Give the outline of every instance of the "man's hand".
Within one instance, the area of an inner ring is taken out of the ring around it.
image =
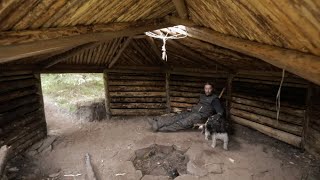
[[[189,106],[187,109],[188,112],[191,112],[192,110],[191,106],[190,108]]]

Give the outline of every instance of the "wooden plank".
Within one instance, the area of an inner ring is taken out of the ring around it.
[[[277,139],[281,141],[285,142],[292,145],[296,147],[300,147],[301,141],[301,137],[295,135],[279,130],[263,125],[258,123],[247,120],[243,118],[232,115],[231,114],[231,119],[235,122],[242,125],[246,126],[259,131],[260,132]]]
[[[177,107],[182,108],[191,107],[195,104],[185,103],[176,102],[172,102],[169,104],[173,107]]]
[[[32,78],[30,79],[26,79],[13,81],[9,81],[1,82],[0,85],[0,93],[7,92],[7,91],[16,90],[22,88],[29,87],[35,85],[36,81],[36,79]]]
[[[120,37],[124,37],[131,36],[145,32],[170,26],[170,23],[164,21],[164,19],[152,19],[144,21],[121,23],[115,23],[86,26],[81,26],[57,28],[50,28],[38,30],[15,31],[1,32],[0,39],[1,39],[0,54],[0,63],[6,62],[31,56],[42,54],[73,47],[86,43],[98,41],[105,41]]]
[[[171,102],[180,102],[184,103],[195,104],[199,102],[199,97],[197,98],[193,98],[179,97],[172,97],[170,98]]]
[[[25,96],[12,100],[14,101],[5,102],[1,104],[0,105],[0,113],[4,113],[5,112],[13,109],[28,103],[32,103],[36,102],[40,100],[40,97],[37,95],[36,94],[32,94],[32,95]]]
[[[6,93],[0,95],[0,103],[4,103],[6,101],[12,100],[20,97],[25,96],[36,93],[37,92],[37,88],[34,86],[26,88],[25,88],[12,91],[10,91]]]

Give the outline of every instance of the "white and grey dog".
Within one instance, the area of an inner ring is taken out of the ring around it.
[[[209,140],[210,135],[212,138],[212,145],[211,145],[214,149],[216,146],[216,142],[218,139],[223,141],[223,148],[226,150],[228,150],[228,143],[229,139],[227,131],[227,125],[226,120],[222,117],[219,115],[217,114],[212,116],[207,119],[206,123],[199,126],[199,129],[202,129],[202,134],[204,131],[205,137],[206,138],[204,139]]]

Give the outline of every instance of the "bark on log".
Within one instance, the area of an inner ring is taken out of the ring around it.
[[[235,97],[245,98],[246,99],[253,100],[261,102],[272,103],[270,104],[275,104],[275,101],[273,100],[271,100],[267,98],[262,97],[250,96],[238,93],[233,93],[232,96]],[[299,110],[304,113],[305,107],[303,106],[299,106],[290,104],[286,102],[281,102],[281,107],[288,107],[293,108]],[[302,116],[303,118],[303,115]]]
[[[275,103],[264,102],[256,100],[252,100],[244,98],[238,97],[232,97],[232,101],[239,104],[242,104],[255,107],[261,108],[276,112],[276,110]],[[281,112],[292,115],[297,117],[302,118],[304,117],[304,110],[296,109],[297,108],[286,107],[281,104]]]
[[[191,87],[177,86],[172,86],[174,85],[170,86],[170,90],[175,91],[179,91],[190,92],[197,93],[201,93],[203,90],[197,87],[198,88]]]
[[[301,139],[301,137],[295,135],[279,130],[273,128],[257,123],[247,120],[243,118],[232,115],[231,114],[231,119],[235,122],[242,125],[247,126],[260,132],[277,139],[297,147],[300,147]]]
[[[184,103],[195,104],[199,102],[199,98],[192,98],[178,97],[171,97],[171,102],[179,102]]]
[[[166,98],[162,97],[112,97],[110,102],[113,103],[127,103],[125,102],[130,103],[130,102],[137,103],[149,103],[147,102],[153,103],[151,102],[158,103],[164,103],[166,102]]]
[[[164,103],[111,103],[110,106],[110,108],[115,109],[128,109],[126,108],[131,109],[129,108],[134,109],[164,109],[166,108],[166,104]]]
[[[242,82],[255,83],[262,84],[275,85],[279,85],[279,82],[273,81],[269,81],[261,80],[253,79],[239,78],[235,78],[234,81]],[[286,82],[283,82],[283,86],[291,87],[306,88],[307,86],[307,84],[301,84]],[[287,79],[283,80],[285,81]]]
[[[164,81],[165,79],[165,77],[159,76],[152,76],[145,74],[133,75],[135,74],[127,75],[119,75],[115,74],[111,75],[110,73],[109,78],[111,81],[120,80],[141,80],[158,81]]]
[[[0,103],[4,103],[6,101],[12,100],[20,97],[32,94],[37,92],[37,88],[33,86],[31,87],[16,90],[8,91],[10,92],[0,94]]]
[[[160,87],[155,86],[157,87],[141,86],[109,86],[109,91],[112,92],[159,92],[163,91],[163,92],[165,91],[165,87],[162,87],[158,86]]]
[[[164,87],[165,86],[165,82],[163,81],[133,81],[127,80],[119,81],[121,80],[115,81],[110,80],[109,83],[109,85],[113,86],[116,85],[134,86],[160,86]]]
[[[250,106],[249,106],[242,104],[232,103],[231,106],[233,108],[242,110],[256,114],[268,117],[275,119],[276,119],[277,116],[276,111],[272,111],[256,107]],[[294,116],[287,114],[286,114],[281,111],[282,109],[280,111],[279,120],[297,125],[302,125],[303,118],[301,117]]]
[[[172,97],[185,97],[198,98],[200,97],[200,93],[196,93],[184,92],[171,91],[170,94]]]
[[[256,122],[257,123],[265,125],[270,126],[273,128],[275,128],[293,134],[300,136],[302,135],[302,127],[300,126],[295,125],[286,123],[279,120],[278,123],[276,119],[274,119],[267,117],[263,116],[240,110],[232,108],[231,107],[230,113],[233,115],[244,118],[245,119]]]
[[[32,78],[30,79],[19,80],[13,81],[1,82],[0,85],[0,93],[7,92],[5,91],[10,91],[20,89],[26,87],[32,86],[35,85],[36,81],[36,79]]]
[[[7,145],[5,145],[1,147],[0,150],[0,179],[2,179],[4,175],[4,171],[8,160],[9,155],[11,152],[11,148],[6,146]]]
[[[0,113],[4,113],[5,112],[13,109],[18,107],[29,103],[33,103],[39,101],[40,99],[41,98],[37,95],[35,94],[31,94],[33,95],[26,96],[12,100],[12,101],[2,103],[1,105],[0,103]]]
[[[31,74],[27,74],[25,75],[18,75],[8,76],[4,76],[0,77],[0,82],[6,81],[19,80],[25,79],[29,79],[34,77],[35,76]]]
[[[86,174],[87,179],[90,180],[96,180],[96,176],[91,163],[91,159],[89,153],[86,153],[85,158]]]
[[[111,111],[113,115],[126,116],[142,116],[159,115],[167,113],[165,109],[111,109]]]
[[[174,107],[181,107],[182,108],[191,107],[195,104],[186,103],[172,102],[171,101],[171,106]]]
[[[110,96],[113,98],[114,97],[166,97],[166,93],[164,92],[110,92]]]
[[[1,126],[19,117],[21,117],[28,113],[29,113],[36,110],[40,108],[41,106],[39,102],[35,103],[29,104],[27,104],[23,106],[16,108],[14,112],[10,112],[2,113],[0,115],[0,126]]]

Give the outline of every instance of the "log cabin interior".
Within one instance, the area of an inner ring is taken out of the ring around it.
[[[301,1],[251,0],[244,1],[228,0],[224,1],[162,0],[87,0],[42,0],[5,0],[0,3],[0,147],[11,147],[0,152],[0,175],[4,172],[6,161],[22,154],[33,145],[47,137],[47,130],[41,86],[40,73],[103,73],[105,88],[105,102],[106,116],[103,121],[115,123],[113,119],[118,117],[143,116],[149,117],[182,110],[197,103],[199,95],[205,82],[213,82],[216,93],[224,92],[221,98],[228,120],[233,124],[238,124],[255,130],[304,153],[309,153],[316,158],[320,156],[320,2],[316,0]],[[114,178],[130,179],[119,172]],[[128,124],[121,122],[121,126],[135,126],[131,120]],[[163,38],[153,38],[150,33],[156,35]],[[109,179],[103,173],[101,179]],[[156,136],[167,136],[158,132]],[[197,133],[198,139],[205,139]],[[218,173],[219,177],[223,177],[224,173]],[[166,59],[162,59],[165,51]]]

